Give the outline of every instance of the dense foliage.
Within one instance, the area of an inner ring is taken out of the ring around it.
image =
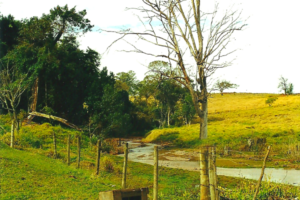
[[[43,14],[41,18],[33,17],[29,19],[15,20],[13,16],[0,16],[1,33],[0,38],[1,58],[0,72],[7,68],[26,75],[26,80],[23,81],[27,89],[22,94],[21,99],[16,109],[17,113],[34,111],[57,116],[67,120],[81,127],[89,136],[122,137],[134,134],[140,135],[153,128],[186,124],[190,123],[195,113],[194,109],[191,105],[191,98],[186,90],[172,80],[162,80],[154,76],[147,76],[142,82],[137,79],[134,71],[120,72],[116,76],[105,67],[100,66],[101,57],[99,53],[89,48],[85,50],[80,49],[77,37],[92,30],[93,26],[86,16],[86,10],[79,11],[66,5],[62,7],[58,6],[50,10],[49,14]],[[48,122],[50,120],[36,117],[33,121],[41,123]],[[8,109],[4,109],[5,99],[0,103],[1,113],[5,113]],[[33,104],[35,98],[37,98],[36,108]],[[50,121],[55,124],[59,122]],[[0,92],[5,90],[0,88]]]

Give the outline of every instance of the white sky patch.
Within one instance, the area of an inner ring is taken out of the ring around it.
[[[236,58],[232,66],[218,70],[213,77],[215,79],[219,78],[229,80],[241,86],[231,91],[242,92],[255,92],[278,93],[278,80],[281,75],[289,79],[289,82],[294,83],[294,93],[300,93],[300,66],[299,62],[300,32],[299,24],[300,14],[297,9],[300,7],[300,1],[296,0],[282,1],[267,0],[261,1],[255,0],[251,1],[239,0],[221,0],[219,8],[224,10],[234,4],[235,7],[243,10],[242,18],[250,17],[247,22],[248,25],[244,31],[236,32],[234,36],[236,40],[229,45],[227,49],[242,49],[234,54]],[[103,1],[87,0],[83,1],[75,0],[54,0],[50,1],[32,0],[0,0],[0,12],[4,15],[12,14],[16,19],[29,18],[33,16],[41,17],[43,13],[48,14],[50,9],[58,5],[63,6],[68,4],[69,8],[76,6],[77,10],[87,9],[87,17],[95,26],[95,30],[99,28],[105,29],[116,30],[119,28],[136,28],[142,30],[143,26],[135,15],[139,13],[132,10],[125,11],[125,7],[134,7],[143,6],[142,1],[138,0],[133,0],[127,1],[121,0]],[[103,54],[108,47],[119,35],[106,33],[91,32],[79,38],[82,50],[89,47],[97,51],[102,54],[101,67],[107,66],[109,70],[117,73],[123,71],[135,70],[138,79],[142,80],[147,69],[146,67],[151,61],[160,59],[140,54],[132,53],[118,52],[118,50],[128,50],[132,49],[129,45],[122,41],[118,42],[110,49],[109,53]],[[152,45],[138,42],[138,45],[143,47],[143,50],[154,53],[162,50],[157,48]],[[202,4],[202,8],[210,10],[214,7],[213,1],[205,0]]]

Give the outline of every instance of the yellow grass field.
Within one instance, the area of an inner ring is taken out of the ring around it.
[[[288,96],[272,94],[254,94],[238,93],[236,94],[225,94],[222,96],[219,94],[212,94],[210,98],[208,107],[209,111],[208,124],[208,139],[201,141],[198,140],[199,134],[199,125],[196,117],[192,126],[185,126],[172,128],[156,129],[149,132],[144,140],[146,142],[172,142],[182,147],[196,147],[202,144],[230,145],[233,149],[238,149],[247,144],[247,140],[251,138],[266,138],[268,144],[277,144],[286,145],[297,144],[300,139],[300,95],[290,95]],[[278,97],[271,107],[264,102],[270,96]],[[275,149],[280,147],[276,146]]]

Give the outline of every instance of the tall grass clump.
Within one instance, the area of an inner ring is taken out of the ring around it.
[[[289,185],[275,183],[271,182],[269,177],[266,181],[262,182],[257,198],[258,199],[293,199],[300,196],[300,188]],[[219,188],[221,196],[231,199],[240,200],[252,200],[255,192],[256,186],[256,182],[255,182],[251,180],[244,179],[242,179],[235,189],[227,189],[220,187]]]

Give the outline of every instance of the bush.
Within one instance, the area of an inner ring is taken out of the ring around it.
[[[65,161],[66,163],[66,156],[65,155],[60,153],[61,152],[57,152],[55,158],[56,159],[60,159]],[[50,150],[45,151],[45,154],[47,157],[54,158],[54,151],[52,149],[48,149]]]
[[[265,103],[268,104],[271,108],[272,104],[279,98],[275,97],[269,96],[267,100],[266,99]]]
[[[0,139],[1,141],[8,145],[10,145],[11,139],[11,134],[12,133],[8,132],[4,134],[0,137]],[[15,143],[16,141],[16,135],[15,137]]]
[[[98,137],[94,135],[91,137],[92,146],[93,145],[97,145]]]
[[[21,146],[26,147],[30,146],[34,148],[40,148],[43,142],[42,141],[42,140],[32,133],[30,132],[26,132],[21,134],[20,135],[20,142]]]
[[[102,164],[105,171],[109,172],[113,172],[115,167],[114,168],[115,164],[114,161],[110,158],[108,157],[104,157]]]
[[[10,131],[10,126],[6,125],[0,125],[1,126],[0,129],[0,135],[4,135],[6,133]]]
[[[102,152],[106,152],[109,153],[113,148],[114,147],[107,142],[106,141],[102,141]]]

